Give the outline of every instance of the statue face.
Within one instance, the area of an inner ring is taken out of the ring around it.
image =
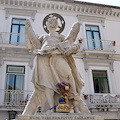
[[[55,31],[58,27],[58,23],[57,19],[53,18],[49,18],[46,25],[49,31],[51,30],[49,29],[55,29]]]

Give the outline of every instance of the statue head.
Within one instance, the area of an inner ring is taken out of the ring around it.
[[[46,25],[48,30],[49,30],[49,33],[54,32],[55,32],[55,31],[58,27],[58,23],[57,19],[53,18],[49,18],[47,21]]]

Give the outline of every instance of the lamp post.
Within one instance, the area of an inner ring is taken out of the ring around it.
[[[9,120],[14,119],[15,119],[17,112],[18,111],[10,110],[12,111],[8,111],[9,115]]]

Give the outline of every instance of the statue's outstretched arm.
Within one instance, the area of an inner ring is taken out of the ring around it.
[[[25,38],[27,50],[28,48],[29,50],[32,49],[40,49],[41,48],[41,44],[36,35],[32,28],[31,24],[29,20],[29,19],[26,20],[25,29]]]

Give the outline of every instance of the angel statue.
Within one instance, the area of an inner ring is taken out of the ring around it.
[[[74,111],[74,113],[90,113],[86,105],[83,101],[80,96],[81,94],[81,90],[84,85],[84,83],[81,76],[78,71],[76,67],[75,62],[72,56],[72,55],[77,53],[78,52],[80,47],[79,44],[74,44],[74,40],[75,41],[80,28],[80,23],[75,23],[72,27],[66,38],[65,36],[55,31],[58,27],[58,20],[54,17],[49,17],[46,21],[46,25],[49,32],[49,34],[47,35],[42,35],[42,36],[38,38],[35,34],[33,30],[30,22],[28,19],[26,20],[25,31],[26,45],[27,49],[32,50],[34,50],[33,51],[35,55],[35,59],[36,63],[32,77],[32,81],[34,85],[34,91],[31,96],[24,110],[22,115],[34,115],[38,109],[39,106],[41,106],[41,111],[44,112],[48,111],[52,113],[55,109],[51,109],[58,104],[58,101],[60,94],[56,88],[56,84],[62,82],[70,83],[71,87],[70,88],[68,97],[70,106]]]

